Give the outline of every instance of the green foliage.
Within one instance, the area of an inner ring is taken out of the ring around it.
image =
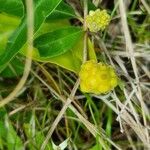
[[[17,134],[11,123],[8,118],[6,110],[3,108],[1,108],[0,111],[0,117],[1,115],[0,120],[0,148],[1,150],[5,149],[9,150],[16,149],[23,150],[24,147],[22,142],[20,138]],[[3,145],[1,144],[4,143]]]
[[[47,17],[47,21],[51,21],[54,20],[52,21],[56,20],[61,19],[59,20],[65,19],[74,18],[78,17],[76,16],[74,11],[72,7],[62,1],[58,6],[53,12],[52,14]]]
[[[4,50],[9,36],[11,35],[14,29],[19,23],[19,19],[15,17],[9,16],[5,14],[0,14],[0,27],[1,25],[0,32],[0,55],[6,51]],[[4,69],[0,75],[0,76],[5,77],[10,77],[8,78],[15,76],[21,75],[23,71],[24,67],[23,63],[16,57],[12,59],[8,66]]]
[[[0,12],[3,12],[13,15],[20,17],[23,16],[24,10],[24,9],[23,5],[22,0],[0,0]]]
[[[0,55],[5,52],[5,47],[8,40],[8,38],[12,33],[19,23],[19,19],[18,18],[9,16],[5,14],[1,14],[0,12]]]
[[[49,57],[49,58],[61,55],[62,54],[63,54],[72,48],[79,39],[80,39],[82,31],[80,28],[74,27],[66,27],[68,28],[64,28],[56,30],[52,32],[47,33],[43,35],[42,35],[36,39],[35,39],[34,43],[35,49],[36,47],[39,51],[41,57]]]
[[[35,18],[35,47],[33,53],[33,59],[43,62],[50,62],[77,73],[80,69],[82,58],[83,43],[79,44],[83,33],[82,28],[70,26],[69,22],[63,19],[73,18],[77,18],[72,7],[60,0],[54,1],[49,1],[45,0],[43,1],[39,0],[34,2],[35,4],[34,10]],[[1,7],[0,11],[7,13],[8,15],[4,14],[0,14],[0,23],[3,29],[4,30],[0,30],[0,36],[1,34],[0,43],[0,72],[3,72],[0,76],[11,77],[15,75],[19,75],[23,72],[15,69],[18,68],[17,63],[12,63],[17,61],[15,56],[20,53],[26,56],[26,38],[27,30],[26,13],[24,16],[19,26],[20,19],[12,16],[12,18],[10,15],[14,15],[19,16],[16,14],[23,15],[23,11],[24,7],[22,1],[12,1],[8,0],[4,3],[6,7]],[[15,10],[9,9],[12,11],[7,11],[7,7],[15,8]],[[90,55],[93,55],[94,49],[90,50]],[[10,69],[10,66],[13,66],[14,70],[12,74],[12,69]],[[42,10],[44,15],[40,15]],[[79,54],[77,57],[75,53]],[[1,3],[4,1],[0,1]],[[46,10],[43,8],[47,8]],[[22,66],[19,67],[22,68]]]
[[[19,51],[26,42],[27,40],[27,20],[26,15],[25,15],[21,22],[21,23],[13,33],[10,37],[7,44],[5,52],[0,56],[0,70],[4,69],[4,68],[7,64]],[[41,26],[44,21],[45,21],[46,17],[48,17],[55,9],[59,4],[62,1],[60,0],[50,0],[52,1],[46,0],[37,0],[39,1],[35,1],[34,14],[34,32],[36,33]]]
[[[37,131],[36,129],[34,133],[33,134],[34,122],[36,120],[32,119],[35,117],[33,116],[30,121],[30,123],[24,123],[24,131],[27,137],[30,141],[28,145],[27,146],[30,150],[39,149],[40,149],[41,144],[42,144],[45,138],[44,133],[43,135],[42,131]],[[45,149],[46,150],[52,150],[52,145],[49,143],[48,143]]]
[[[22,75],[24,69],[24,65],[22,61],[18,59],[20,58],[16,57],[14,58],[13,58],[7,67],[1,72],[0,76],[2,77],[9,78],[17,76]]]

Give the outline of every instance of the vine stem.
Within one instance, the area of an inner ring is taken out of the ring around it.
[[[84,6],[84,18],[83,27],[85,32],[84,35],[84,42],[83,40],[84,44],[83,42],[84,47],[83,50],[83,64],[87,59],[87,42],[88,38],[87,29],[86,20],[85,22],[86,18],[86,17],[88,13],[88,7],[87,0],[83,0]]]
[[[32,59],[33,43],[34,27],[34,22],[33,5],[33,0],[26,0],[27,12],[27,57],[25,61],[25,65],[23,75],[19,82],[13,91],[5,98],[0,101],[0,107],[2,107],[15,99],[17,95],[24,85],[25,84],[30,72],[31,67],[32,63]]]
[[[59,113],[57,117],[53,123],[50,129],[47,134],[46,138],[41,147],[41,150],[44,150],[46,146],[54,131],[59,122],[62,118],[65,112],[70,105],[74,98],[76,92],[78,88],[80,83],[80,79],[78,78],[75,84],[73,89],[72,90],[70,95],[67,99],[63,107]],[[87,0],[82,1],[84,2],[84,20],[83,27],[85,32],[84,34],[84,38],[83,42],[84,46],[83,51],[83,64],[87,59],[87,37],[88,37],[87,33],[87,29],[86,25],[85,18],[87,14],[88,10]]]

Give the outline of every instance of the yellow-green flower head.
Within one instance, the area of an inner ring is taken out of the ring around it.
[[[90,60],[86,62],[81,66],[81,69],[79,73],[80,81],[80,87],[82,92],[91,93],[97,94],[106,93],[113,89],[117,86],[118,82],[118,78],[113,68],[109,65],[102,63],[98,63],[92,60]]]
[[[95,10],[97,11],[91,11],[90,10],[89,15],[88,14],[85,21],[86,21],[87,28],[88,27],[91,32],[98,32],[100,30],[104,30],[109,23],[110,21],[110,15],[106,12],[108,11],[104,10],[100,11],[100,9]]]

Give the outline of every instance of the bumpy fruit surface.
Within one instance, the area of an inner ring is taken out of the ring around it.
[[[101,10],[97,9],[96,11],[90,11],[86,18],[86,22],[87,26],[91,32],[98,32],[100,30],[104,30],[109,23],[110,22],[110,18],[109,13],[108,15],[106,10],[99,11]]]
[[[101,63],[98,63],[92,60],[90,60],[86,62],[81,66],[81,69],[79,73],[80,81],[80,87],[82,92],[89,93],[99,94],[106,93],[113,89],[117,86],[118,82],[118,78],[113,68],[109,65]]]

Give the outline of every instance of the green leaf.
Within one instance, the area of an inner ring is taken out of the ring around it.
[[[0,74],[1,77],[10,78],[18,76],[23,74],[24,69],[24,65],[22,61],[17,58],[19,57],[14,57],[16,58],[12,59],[8,66],[3,70]]]
[[[90,40],[88,37],[88,51],[89,59],[97,61],[96,53],[95,52],[94,45]]]
[[[36,47],[39,51],[41,57],[47,57],[51,58],[63,54],[72,48],[79,39],[80,39],[81,35],[84,32],[80,29],[82,28],[74,27],[66,27],[68,28],[64,28],[56,30],[52,32],[47,33],[43,35],[42,35],[36,39],[35,39],[34,43],[35,49]]]
[[[4,49],[8,40],[8,38],[12,33],[16,27],[17,27],[19,23],[19,19],[15,17],[12,17],[11,15],[11,17],[5,14],[0,14],[0,56],[3,52],[4,54]]]
[[[96,10],[97,9],[95,5],[90,1],[88,1],[88,11],[92,10]]]
[[[72,54],[75,52],[71,51],[74,49],[72,49],[61,55],[50,58],[48,57],[41,57],[39,53],[38,49],[34,48],[33,53],[33,54],[32,58],[37,61],[42,62],[44,62],[56,64],[66,69],[74,72],[77,73],[79,72],[81,64],[81,60],[77,58],[77,57]],[[23,47],[21,51],[22,54],[25,55],[26,55],[27,51],[26,53],[26,47]],[[75,50],[75,46],[76,48],[79,42],[78,41],[74,47]],[[82,50],[81,51],[83,50],[82,47],[78,47],[78,49]]]
[[[36,48],[34,48],[33,54],[32,58],[37,61],[43,62],[47,62],[48,64],[48,62],[59,65],[60,66],[64,68],[74,72],[77,73],[80,71],[80,67],[82,63],[83,53],[83,34],[81,34],[81,38],[76,42],[74,46],[66,52],[62,54],[51,58],[49,57],[41,57],[40,53],[39,55],[39,50]],[[92,59],[97,60],[96,57],[95,51],[94,50],[94,46],[88,38],[88,50],[89,54],[88,52],[89,59]],[[24,55],[26,55],[26,47],[23,47],[22,51],[20,52]],[[57,27],[57,24],[56,25]]]
[[[33,54],[32,58],[37,61],[42,62],[44,62],[56,64],[66,69],[74,72],[77,73],[79,72],[81,64],[81,62],[78,58],[73,55],[75,49],[76,52],[76,50],[81,51],[83,50],[83,46],[81,46],[77,48],[76,48],[79,43],[82,40],[78,40],[80,41],[76,43],[72,49],[61,55],[55,57],[49,58],[45,57],[41,57],[37,48],[34,48],[33,53]],[[47,23],[44,23],[44,24],[41,29],[40,27],[40,32],[38,32],[40,35],[44,33],[51,32],[58,29],[59,28],[64,27],[64,26],[68,27],[68,21],[62,20],[64,21],[60,20],[55,20],[55,21]],[[27,49],[25,44],[24,46],[20,52],[22,52],[20,53],[26,56],[26,49]]]
[[[93,147],[88,150],[100,150],[98,145],[94,145]]]
[[[0,12],[4,12],[12,15],[19,16],[19,17],[23,16],[24,9],[23,5],[22,0],[0,0]]]
[[[27,21],[26,14],[21,23],[18,27],[10,37],[7,44],[5,52],[0,56],[0,72],[2,71],[7,64],[19,51],[26,42],[27,40]],[[54,11],[61,1],[62,0],[36,0],[34,6],[34,15],[35,13],[34,20],[34,29],[35,33],[36,33],[42,24],[49,15]]]
[[[24,7],[22,1],[23,0],[0,0],[0,12],[5,12],[5,13],[19,17],[22,17],[24,13]],[[47,20],[53,20],[62,19],[74,18],[78,17],[76,16],[72,7],[62,1],[58,6],[47,18]]]
[[[71,7],[67,4],[62,1],[52,14],[49,16],[48,16],[47,20],[50,20],[63,19],[76,18],[78,16],[76,16],[74,11],[72,7]]]
[[[15,17],[9,16],[5,14],[0,14],[0,56],[4,51],[4,49],[7,43],[8,39],[8,38],[12,33],[19,23],[19,19]],[[22,74],[23,70],[23,67],[24,65],[20,63],[21,62],[15,59],[13,59],[9,64],[0,75],[2,77],[12,77],[17,76],[21,74]]]
[[[74,55],[75,51],[81,51],[81,54],[83,49],[82,43],[83,45],[82,39],[78,42],[77,42],[75,46],[69,51],[68,51],[62,55],[51,58],[40,57],[38,50],[35,48],[33,52],[34,52],[33,57],[34,60],[42,62],[48,62],[56,64],[60,66],[69,70],[77,73],[80,70],[81,60],[80,60],[75,56]],[[0,53],[1,55],[4,51],[4,47],[5,47],[9,36],[17,26],[19,23],[19,19],[5,14],[0,14],[0,36]],[[66,26],[67,28],[69,25],[69,24],[68,20],[53,20],[53,21],[46,23],[44,23],[38,31],[38,36],[42,34],[44,34],[48,32],[51,32],[58,29]],[[26,56],[26,44],[25,44],[20,52],[25,56]],[[78,47],[79,43],[81,43],[80,46],[79,45]],[[11,62],[10,63],[11,65]]]
[[[18,17],[14,17],[14,15],[12,18],[12,16],[0,13],[0,34],[3,34],[9,31],[13,31],[19,24],[20,21],[19,21]],[[0,37],[1,39],[1,35]]]
[[[55,145],[55,144],[52,140],[52,144],[53,150],[63,150],[67,148],[70,138],[67,138],[67,139],[63,141],[63,142],[58,145],[60,146]]]
[[[45,139],[45,137],[43,133],[42,132],[42,131],[35,130],[35,134],[33,137],[32,128],[33,128],[31,123],[24,123],[23,125],[24,131],[28,139],[30,139],[27,145],[27,146],[30,150],[34,149],[32,150],[36,149],[40,149],[41,146]],[[46,145],[45,150],[52,150],[52,144],[50,142]]]
[[[81,40],[80,40],[76,46],[76,47],[73,48],[73,55],[79,59],[81,62],[83,58],[83,42],[84,38],[83,40],[84,37],[82,36]],[[93,43],[91,42],[89,38],[88,39],[88,43],[87,41],[88,48],[88,52],[87,50],[88,54],[88,59],[94,60],[97,61],[96,55],[95,52]]]
[[[48,62],[56,64],[66,69],[74,72],[77,73],[79,72],[81,64],[81,62],[78,58],[74,56],[72,51],[67,51],[67,52],[61,55],[51,58],[40,58],[40,60],[44,60],[44,62]]]
[[[1,26],[0,31],[0,53],[1,55],[4,51],[4,49],[6,45],[8,38],[17,26],[19,23],[19,19],[13,16],[14,17],[10,16],[9,16],[5,14],[0,14],[0,28]],[[21,75],[23,72],[24,65],[23,64],[19,59],[15,57],[4,70],[0,74],[1,77],[6,77],[8,78]]]
[[[0,135],[0,140],[2,141],[1,145],[2,147],[2,143],[4,145],[5,149],[10,150],[14,149],[23,150],[24,148],[23,144],[21,140],[14,129],[9,120],[7,114],[6,110],[3,108],[1,108],[0,111],[0,130],[1,128]]]

